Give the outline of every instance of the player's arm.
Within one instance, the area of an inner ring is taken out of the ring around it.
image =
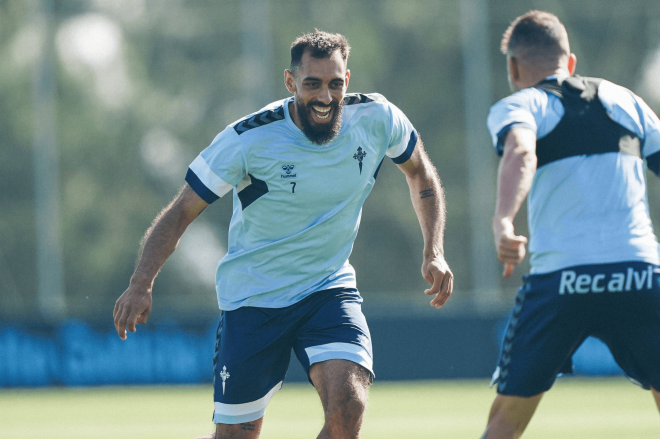
[[[531,187],[537,164],[536,149],[536,134],[530,128],[514,127],[506,135],[503,154],[498,171],[497,203],[493,223],[493,229],[498,259],[505,264],[503,276],[508,277],[512,274],[515,267],[522,262],[526,254],[527,237],[515,235],[513,221],[529,192]]]
[[[152,288],[156,276],[167,259],[173,252],[186,228],[195,220],[208,205],[187,183],[175,198],[158,215],[146,233],[142,241],[142,249],[135,272],[131,278],[129,286],[116,302],[113,314],[114,321],[117,332],[121,339],[126,340],[126,331],[135,332],[135,325],[146,323],[151,311],[152,301]]]
[[[424,240],[422,275],[432,286],[424,292],[428,295],[435,295],[430,305],[440,308],[447,301],[453,290],[453,275],[445,260],[443,243],[446,213],[444,194],[440,179],[423,146],[422,139],[418,138],[414,151],[409,159],[403,163],[397,165],[405,174],[410,190],[413,206],[420,224]]]

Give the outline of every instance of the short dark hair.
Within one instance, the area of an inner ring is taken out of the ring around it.
[[[540,60],[547,61],[558,61],[561,57],[570,55],[570,51],[567,31],[556,15],[544,11],[533,10],[516,18],[504,33],[500,47],[503,54],[518,58],[526,58],[532,61]]]
[[[315,29],[315,33],[309,33],[301,36],[295,39],[291,46],[291,58],[290,69],[295,75],[300,66],[302,57],[306,50],[310,50],[310,55],[316,58],[329,58],[336,50],[340,51],[344,63],[346,63],[351,49],[345,37],[338,33],[333,34]]]

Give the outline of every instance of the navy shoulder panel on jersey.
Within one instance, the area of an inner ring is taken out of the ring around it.
[[[254,128],[260,127],[276,121],[282,120],[285,118],[283,105],[274,109],[261,112],[240,121],[233,126],[234,129],[238,135],[240,135]]]
[[[556,96],[561,100],[565,113],[556,127],[544,137],[537,139],[536,146],[537,164],[538,168],[548,163],[565,158],[580,155],[588,155],[615,152],[630,154],[640,157],[640,141],[634,134],[621,125],[613,121],[608,115],[606,110],[598,98],[598,89],[603,79],[579,77],[569,77],[560,83],[555,79],[543,81],[535,87]]]
[[[380,100],[376,96],[368,94],[356,93],[352,93],[350,94],[346,94],[344,98],[344,105],[352,105],[366,103]]]

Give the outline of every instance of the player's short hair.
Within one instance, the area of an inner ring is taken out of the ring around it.
[[[309,51],[311,56],[317,58],[329,58],[336,50],[340,51],[343,61],[346,64],[351,49],[345,37],[338,33],[333,34],[315,29],[315,32],[303,35],[295,39],[291,46],[291,56],[290,71],[296,74],[301,64],[301,60],[305,51]]]
[[[544,11],[533,10],[516,18],[504,33],[500,47],[503,54],[533,62],[555,62],[565,56],[570,56],[570,50],[567,31],[556,15]]]

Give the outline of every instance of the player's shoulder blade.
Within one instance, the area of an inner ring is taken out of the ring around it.
[[[367,94],[361,93],[350,93],[345,95],[344,100],[344,105],[352,105],[365,104],[373,102],[379,102],[383,103],[387,102],[384,96],[376,93],[371,93]]]
[[[239,136],[250,130],[264,126],[285,119],[284,108],[284,102],[279,102],[278,105],[271,105],[234,123],[232,127]]]

